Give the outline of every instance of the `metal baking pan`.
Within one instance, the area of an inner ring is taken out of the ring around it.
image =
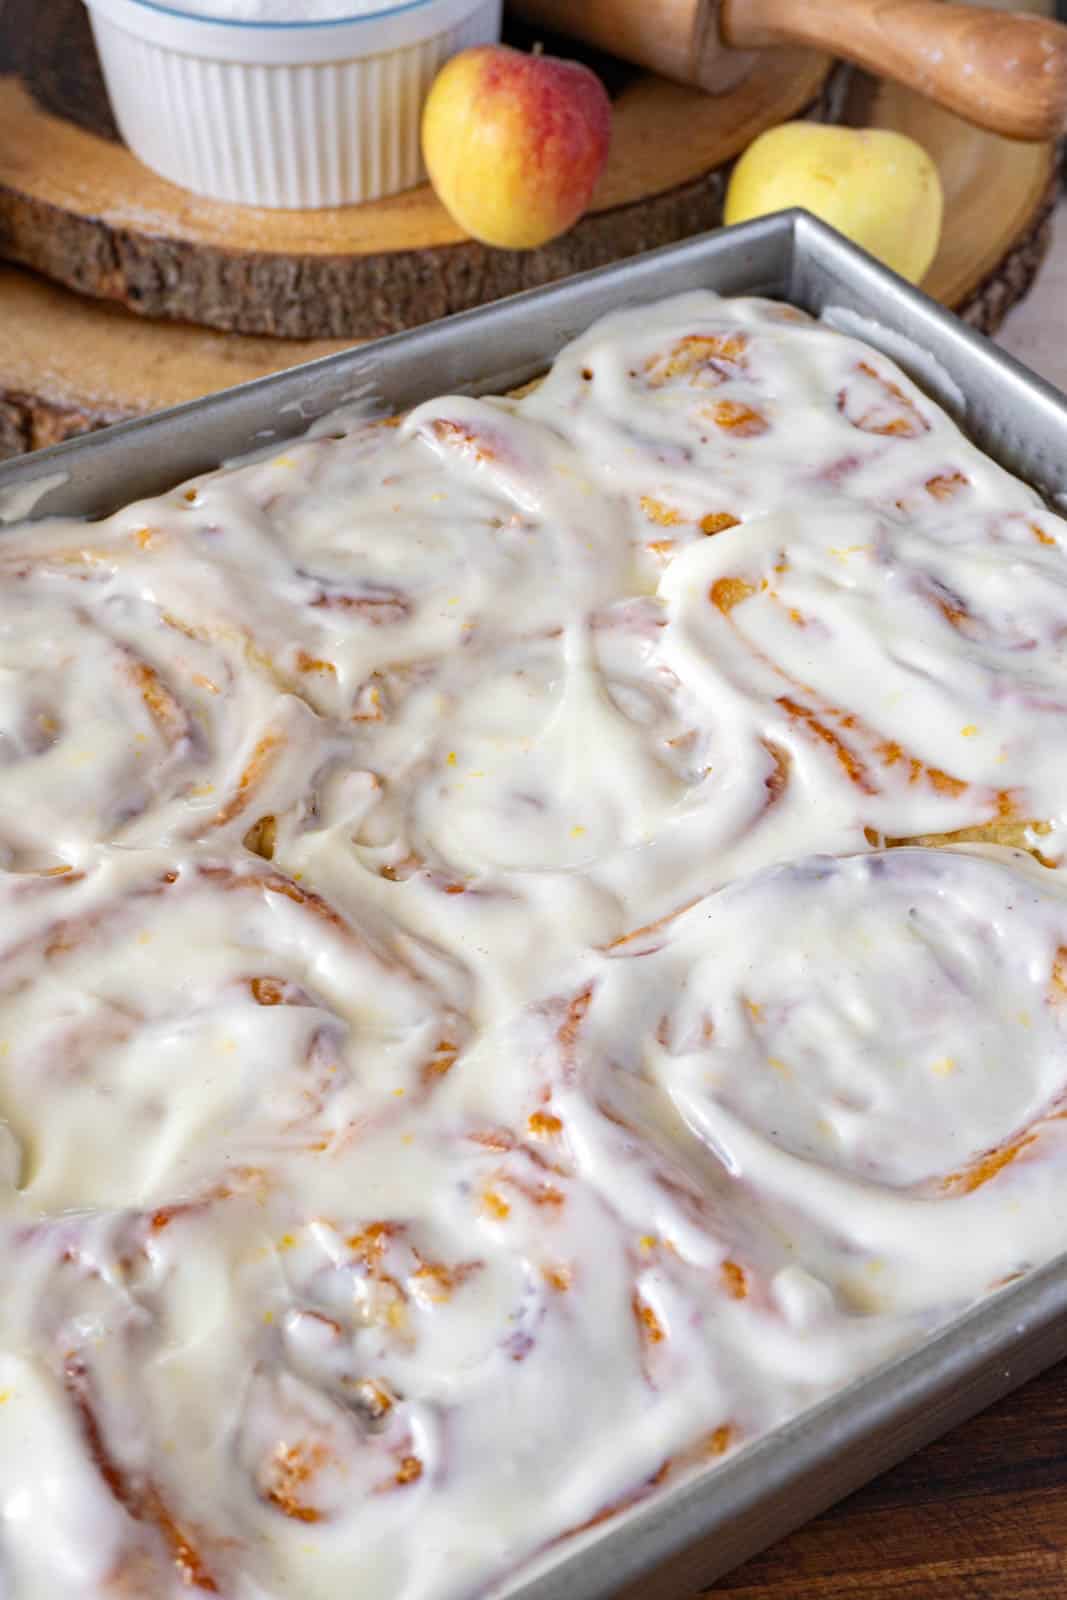
[[[342,403],[368,397],[392,412],[441,392],[488,393],[515,387],[544,369],[564,343],[606,312],[697,287],[781,298],[826,317],[884,350],[959,421],[982,449],[1057,504],[1067,503],[1067,403],[1060,394],[805,212],[791,212],[705,236],[268,378],[0,466],[0,517],[54,514],[96,516],[206,470],[243,451],[299,433],[312,420]],[[884,1366],[730,1458],[546,1553],[494,1593],[505,1600],[598,1600],[609,1595],[682,1600],[897,1461],[1067,1354],[1067,1258],[1061,1258],[985,1300],[914,1351]]]

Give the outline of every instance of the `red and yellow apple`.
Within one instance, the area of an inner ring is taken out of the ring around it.
[[[456,221],[475,238],[497,247],[515,249],[535,248],[569,229],[586,210],[607,158],[611,133],[611,105],[599,77],[579,63],[493,44],[465,50],[448,61],[433,83],[422,116],[422,146],[425,163],[436,194]]]

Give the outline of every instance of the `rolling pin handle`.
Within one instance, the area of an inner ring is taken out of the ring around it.
[[[876,75],[893,78],[979,126],[1011,138],[1036,141],[1057,139],[1067,127],[1067,26],[1030,14],[987,10],[939,0],[787,0],[723,0],[719,20],[723,43],[745,49],[800,43],[824,49],[858,63]]]
[[[511,11],[529,22],[573,36],[678,81],[719,93],[734,86],[753,65],[749,51],[775,45],[808,45],[856,62],[876,75],[893,78],[979,126],[1011,138],[1035,141],[1057,139],[1067,127],[1067,26],[1030,14],[986,10],[945,0],[717,0],[569,0],[510,0]]]

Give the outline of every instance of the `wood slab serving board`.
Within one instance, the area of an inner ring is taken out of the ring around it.
[[[612,155],[590,212],[566,235],[533,252],[493,250],[465,236],[426,185],[365,205],[318,211],[276,211],[226,205],[190,195],[149,172],[125,149],[42,109],[19,77],[0,78],[0,253],[85,294],[117,302],[145,317],[186,320],[238,332],[285,337],[369,337],[403,328],[688,236],[721,221],[725,165],[760,132],[812,105],[828,73],[827,59],[798,51],[771,53],[743,87],[723,101],[647,76],[634,79],[616,101]]]
[[[43,447],[110,423],[155,411],[348,347],[350,340],[292,341],[228,334],[184,324],[146,321],[105,302],[87,300],[47,280],[0,262],[0,458]]]
[[[299,212],[238,207],[201,199],[158,178],[139,163],[115,135],[81,0],[0,0],[0,254],[82,293],[115,302],[147,318],[183,320],[240,333],[292,338],[366,338],[423,322],[698,232],[721,221],[726,167],[759,133],[817,103],[830,72],[830,58],[807,50],[764,51],[753,74],[730,95],[714,98],[604,58],[596,58],[615,101],[611,157],[589,213],[562,238],[530,252],[492,250],[471,239],[453,222],[428,185],[360,206]]]
[[[352,341],[341,339],[288,340],[226,333],[175,322],[154,322],[131,314],[118,305],[87,298],[15,267],[0,267],[0,455],[34,449],[97,426],[176,403],[340,349]],[[948,201],[942,246],[924,285],[937,299],[958,309],[983,331],[994,332],[1009,308],[1026,292],[1047,247],[1051,212],[1057,190],[1057,167],[1051,147],[1019,145],[981,133],[901,89],[883,86],[861,95],[863,120],[911,133],[928,147],[939,163]]]
[[[948,204],[944,240],[925,286],[989,332],[1029,285],[1045,247],[1056,182],[1052,147],[1017,144],[985,134],[900,89],[854,83],[848,100],[825,58],[806,51],[767,51],[756,72],[731,94],[714,99],[601,58],[596,61],[615,97],[617,140],[592,213],[564,238],[535,253],[494,252],[464,237],[425,186],[374,205],[308,213],[255,210],[206,202],[158,179],[133,158],[117,138],[80,0],[0,0],[0,257],[18,265],[0,268],[0,455],[23,451],[293,365],[370,334],[417,322],[702,230],[718,223],[730,160],[763,129],[813,107],[824,117],[903,128],[929,147],[941,166]]]

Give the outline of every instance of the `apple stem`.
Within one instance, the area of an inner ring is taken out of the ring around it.
[[[543,41],[537,41],[533,43],[531,54],[536,57],[540,57],[544,51]]]

